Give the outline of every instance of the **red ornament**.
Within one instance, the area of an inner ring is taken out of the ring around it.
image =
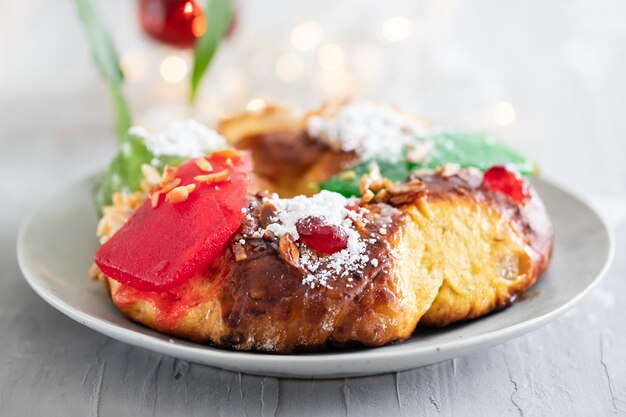
[[[515,202],[519,204],[523,204],[529,200],[531,196],[529,187],[525,180],[520,175],[515,172],[507,170],[505,166],[493,166],[486,171],[484,175],[482,184],[484,188],[501,193],[507,196]]]
[[[153,38],[161,42],[174,46],[184,48],[192,47],[195,43],[197,39],[203,35],[206,29],[206,20],[202,10],[195,0],[139,0],[139,17],[141,26],[144,31]]]
[[[326,224],[322,218],[314,216],[310,216],[299,220],[296,224],[296,228],[298,232],[299,236],[298,240],[303,242],[316,251],[325,254],[332,254],[346,248],[348,239],[347,235],[338,226]]]

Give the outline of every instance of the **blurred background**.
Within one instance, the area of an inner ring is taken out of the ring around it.
[[[221,414],[252,407],[269,416],[272,407],[284,416],[311,409],[324,416],[332,406],[351,415],[381,415],[380,410],[433,410],[444,415],[459,410],[479,410],[484,415],[597,415],[625,410],[623,309],[626,233],[626,2],[622,0],[237,0],[236,28],[222,45],[202,85],[196,110],[186,108],[190,52],[156,43],[143,33],[137,19],[138,0],[93,0],[115,40],[127,78],[126,90],[136,121],[156,130],[175,118],[190,116],[211,124],[218,116],[275,101],[307,109],[334,98],[354,97],[386,101],[432,120],[433,124],[491,131],[539,162],[543,176],[585,197],[604,214],[617,234],[617,259],[609,274],[583,304],[546,329],[481,353],[403,374],[315,384],[238,375],[164,359],[161,375],[161,358],[99,336],[49,308],[24,282],[15,259],[15,240],[21,220],[44,196],[105,168],[117,148],[108,91],[97,73],[74,0],[0,0],[0,177],[0,331],[0,347],[5,357],[0,366],[0,414],[3,406],[39,409],[38,415],[67,415],[69,403],[84,415],[98,415],[132,405],[137,415],[160,409],[167,416],[180,398],[189,414],[210,412],[217,398]],[[180,366],[189,370],[189,391],[184,378],[174,382]],[[135,390],[121,393],[130,381],[140,381]]]
[[[191,116],[210,124],[216,117],[260,105],[261,100],[311,108],[329,99],[351,97],[383,100],[430,119],[435,124],[493,131],[540,162],[544,175],[581,192],[608,197],[626,191],[626,164],[605,163],[608,155],[626,155],[626,24],[626,3],[614,0],[586,1],[438,0],[320,0],[314,1],[238,0],[235,30],[221,46],[201,89],[198,105],[194,111],[185,108],[191,53],[155,42],[144,35],[138,22],[138,2],[127,0],[101,0],[95,2],[115,40],[127,78],[126,89],[136,122],[158,129],[174,118]],[[4,149],[34,161],[38,158],[56,158],[73,163],[73,169],[58,168],[72,178],[103,167],[115,150],[108,94],[94,66],[73,1],[0,1],[0,138]],[[23,158],[2,161],[17,169]],[[37,143],[33,148],[18,146],[23,140]]]

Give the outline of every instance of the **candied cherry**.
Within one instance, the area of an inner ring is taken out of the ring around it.
[[[486,171],[483,178],[482,186],[487,189],[501,193],[505,195],[518,204],[524,204],[531,198],[530,189],[526,181],[517,173],[509,170],[503,166],[493,166]]]
[[[324,219],[316,216],[310,216],[299,220],[295,225],[299,235],[299,241],[303,242],[313,249],[323,254],[332,254],[346,248],[347,246],[348,236],[341,228],[335,225],[330,225],[324,222]]]

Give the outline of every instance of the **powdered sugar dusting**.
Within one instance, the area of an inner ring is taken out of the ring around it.
[[[156,134],[148,132],[145,128],[138,126],[130,127],[128,134],[142,138],[148,148],[155,156],[164,155],[173,155],[187,157],[199,157],[204,155],[208,152],[217,150],[228,147],[225,138],[214,130],[194,120],[187,120],[183,121],[175,121],[171,122],[166,131]]]
[[[268,232],[279,238],[288,233],[297,241],[299,237],[296,225],[299,220],[313,215],[322,218],[326,224],[336,226],[347,235],[347,248],[329,255],[322,255],[313,250],[303,243],[296,242],[300,253],[300,265],[306,273],[302,283],[311,287],[322,286],[332,289],[332,282],[338,278],[362,271],[369,261],[366,251],[367,247],[366,242],[362,240],[359,233],[355,228],[354,221],[366,221],[362,216],[367,209],[361,208],[355,210],[347,206],[356,204],[356,199],[348,199],[337,193],[324,190],[311,197],[300,196],[286,199],[280,198],[276,195],[272,195],[271,200],[278,209],[271,223],[264,229],[260,229],[254,232],[252,237],[262,237]]]
[[[309,118],[307,125],[308,134],[334,149],[348,152],[355,151],[363,161],[376,156],[384,155],[392,159],[397,159],[401,158],[405,146],[413,142],[415,137],[424,134],[423,128],[412,118],[395,110],[391,106],[369,102],[360,102],[347,105],[341,108],[333,118],[326,118],[322,116],[313,116]]]
[[[296,225],[299,220],[312,215],[322,218],[326,224],[337,226],[341,228],[349,228],[351,221],[348,217],[350,214],[346,206],[350,200],[337,193],[324,190],[319,193],[311,197],[301,196],[283,199],[274,193],[271,198],[278,209],[275,219],[275,223],[268,225],[266,229],[274,234],[278,237],[282,236],[286,233],[290,233],[294,240],[298,240],[299,236]]]

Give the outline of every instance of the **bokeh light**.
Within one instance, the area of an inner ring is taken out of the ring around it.
[[[179,56],[171,55],[173,56],[169,56],[163,60],[160,66],[160,72],[162,77],[166,82],[171,83],[178,83],[182,81],[185,77],[187,75],[188,67],[187,63]]]

